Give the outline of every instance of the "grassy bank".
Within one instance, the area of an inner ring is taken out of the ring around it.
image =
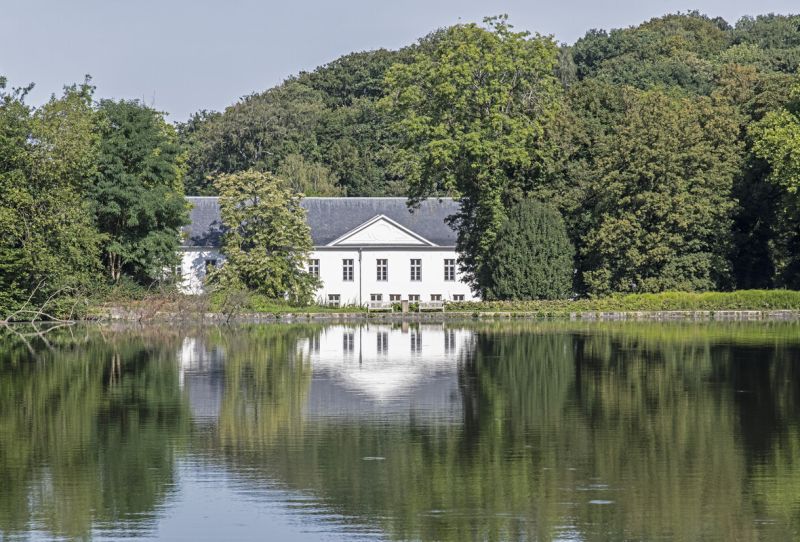
[[[679,311],[768,310],[800,310],[800,291],[778,290],[744,290],[733,292],[706,292],[702,293],[668,292],[653,294],[630,294],[591,299],[565,300],[550,300],[451,302],[446,304],[446,311],[476,313],[493,312],[566,314],[577,312]],[[315,305],[295,306],[254,294],[242,308],[242,312],[261,313],[355,313],[366,312],[365,307],[355,306],[333,307]],[[211,298],[211,310],[220,310],[222,301],[218,298]]]
[[[699,293],[677,292],[666,292],[654,294],[630,294],[591,299],[563,300],[496,301],[464,302],[448,305],[448,310],[455,310],[477,312],[537,312],[560,313],[586,312],[669,311],[716,311],[739,310],[800,310],[800,291],[778,290],[744,290],[732,292],[707,292]]]

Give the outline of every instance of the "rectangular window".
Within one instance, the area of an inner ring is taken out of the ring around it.
[[[421,259],[410,259],[410,281],[421,281]]]
[[[328,305],[334,307],[339,307],[340,305],[340,294],[328,294]]]
[[[343,281],[354,281],[354,259],[343,259],[342,262],[343,277]]]
[[[430,296],[430,300],[433,301],[441,301],[442,299],[442,295],[440,294],[431,294]]]
[[[309,266],[308,270],[309,274],[315,277],[319,278],[320,272],[320,259],[309,259]]]
[[[464,295],[462,294],[455,294],[452,296],[453,300],[454,301],[464,301]]]
[[[444,281],[456,281],[455,259],[444,259]]]
[[[377,273],[377,281],[388,281],[388,259],[377,259],[377,265],[376,269]]]
[[[346,353],[352,353],[354,350],[354,332],[350,331],[352,332],[347,332],[343,333],[343,351]]]
[[[382,301],[382,294],[370,294],[370,300],[374,302],[378,302]]]
[[[388,352],[388,332],[383,331],[381,332],[377,332],[376,337],[377,335],[377,353],[384,354]]]
[[[401,301],[401,294],[390,294],[389,296],[389,300],[394,302],[395,301]]]
[[[409,294],[408,298],[410,302],[418,302],[420,299],[420,295],[416,294]]]

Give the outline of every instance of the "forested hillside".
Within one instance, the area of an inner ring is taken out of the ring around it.
[[[574,44],[557,46],[550,38],[526,38],[528,43],[548,43],[550,59],[560,88],[546,97],[559,103],[554,118],[537,118],[551,148],[537,142],[537,163],[514,173],[497,205],[507,209],[518,197],[533,196],[554,202],[564,215],[577,250],[578,290],[599,294],[613,291],[768,287],[781,286],[800,287],[800,267],[796,186],[774,181],[775,145],[759,145],[764,121],[794,129],[794,150],[783,148],[783,158],[797,156],[797,101],[791,98],[800,64],[800,16],[765,15],[730,23],[694,12],[664,16],[627,29],[591,30]],[[461,54],[459,41],[448,41],[449,28],[432,33],[401,51],[381,50],[350,54],[308,73],[304,72],[267,91],[244,98],[221,113],[200,112],[178,130],[188,151],[187,194],[212,194],[212,175],[255,167],[291,177],[297,189],[311,195],[463,195],[464,185],[440,183],[419,189],[404,157],[422,149],[403,137],[404,121],[438,114],[432,111],[404,110],[405,120],[399,122],[396,96],[403,90],[388,77],[392,66],[422,66],[421,59],[434,59],[450,46],[449,59]],[[492,238],[492,226],[477,226],[465,220],[462,230],[469,226],[485,241]],[[500,208],[488,221],[498,224],[504,214]],[[479,258],[470,269],[480,283]],[[464,70],[478,69],[462,57]],[[505,27],[486,32],[511,32]],[[413,76],[402,84],[413,85]]]

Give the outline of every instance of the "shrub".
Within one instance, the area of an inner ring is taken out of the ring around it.
[[[523,200],[510,210],[506,221],[499,231],[493,252],[489,259],[486,298],[491,299],[507,300],[528,299],[562,299],[571,296],[574,270],[574,249],[567,235],[565,224],[559,212],[552,206],[533,200]]]

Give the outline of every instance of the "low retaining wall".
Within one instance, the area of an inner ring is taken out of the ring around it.
[[[723,310],[713,311],[707,310],[685,311],[594,311],[561,313],[539,312],[474,312],[452,311],[448,312],[372,313],[242,313],[230,318],[220,313],[185,313],[159,312],[145,316],[137,311],[115,308],[100,316],[101,320],[145,322],[183,322],[216,324],[229,322],[244,323],[299,322],[354,322],[377,321],[395,322],[408,321],[436,322],[448,320],[521,319],[535,319],[589,321],[783,321],[800,320],[800,310]]]

